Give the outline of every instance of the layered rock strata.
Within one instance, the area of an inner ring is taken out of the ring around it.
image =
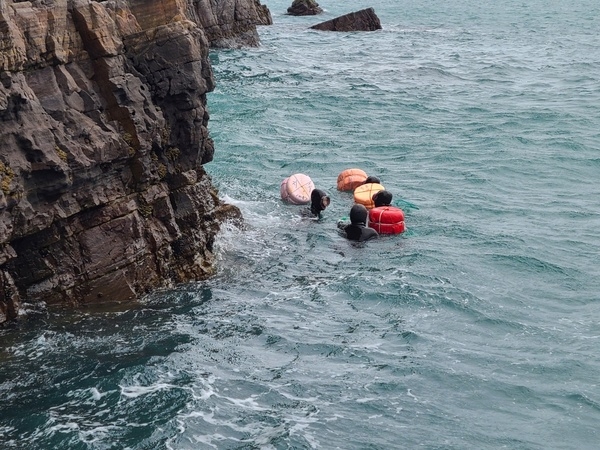
[[[213,245],[222,221],[242,218],[236,207],[222,203],[202,165],[213,159],[214,146],[207,129],[209,117],[205,95],[214,88],[214,79],[208,56],[209,46],[233,46],[258,45],[256,25],[271,23],[270,12],[256,0],[226,0],[218,3],[201,0],[51,0],[21,1],[1,0],[0,13],[0,322],[17,317],[22,302],[71,305],[87,302],[117,302],[135,298],[155,287],[205,278],[213,273]]]

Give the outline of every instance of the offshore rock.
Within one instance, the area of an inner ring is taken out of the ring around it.
[[[294,0],[291,6],[287,10],[287,14],[296,16],[315,15],[321,14],[323,11],[323,9],[319,7],[318,3],[314,0]]]
[[[309,28],[324,31],[339,31],[343,32],[356,31],[373,31],[382,29],[380,21],[373,8],[369,8],[350,13],[315,25]]]
[[[256,0],[226,0],[218,3],[193,0],[43,0],[25,1],[1,0],[0,5],[0,257],[0,322],[16,318],[24,303],[76,305],[88,302],[118,302],[134,299],[156,287],[205,278],[214,272],[214,240],[224,220],[242,221],[238,208],[222,203],[202,165],[213,159],[214,145],[207,128],[209,116],[205,97],[215,83],[208,57],[209,47],[227,44],[234,46],[258,45],[256,26],[270,23],[270,12]]]

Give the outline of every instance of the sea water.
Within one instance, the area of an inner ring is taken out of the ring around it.
[[[600,179],[600,4],[594,0],[508,0],[322,1],[323,15],[297,18],[284,14],[292,2],[267,0],[275,24],[259,28],[261,48],[210,52],[218,87],[209,95],[210,131],[216,146],[215,160],[206,166],[223,199],[241,208],[247,228],[224,227],[217,241],[218,274],[213,279],[154,293],[138,304],[112,310],[50,311],[33,322],[0,332],[0,448],[13,449],[600,449],[599,325]],[[335,190],[339,172],[356,167],[380,178],[406,216],[407,233],[361,244],[347,242],[337,231],[337,222],[348,215],[353,195]],[[294,173],[304,173],[332,197],[320,221],[303,217],[302,207],[283,204],[279,196],[280,181]],[[335,33],[310,30],[312,24],[372,6],[384,28],[375,32]]]

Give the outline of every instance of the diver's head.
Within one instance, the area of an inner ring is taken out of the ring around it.
[[[351,223],[356,225],[361,224],[366,225],[368,214],[368,210],[364,205],[360,204],[355,204],[351,209],[350,213],[350,217]]]
[[[378,177],[374,176],[368,176],[363,183],[364,184],[373,183],[377,183],[377,184],[381,183],[380,179]]]
[[[383,190],[378,192],[373,195],[372,199],[374,203],[375,207],[384,206],[388,206],[391,204],[392,198],[392,193],[386,190]]]

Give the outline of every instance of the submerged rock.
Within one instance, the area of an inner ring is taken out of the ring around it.
[[[217,6],[202,0],[124,0],[101,2],[86,0],[27,1],[3,0],[0,4],[0,218],[0,323],[18,316],[21,303],[73,305],[89,302],[120,302],[136,298],[152,288],[209,277],[213,272],[215,238],[224,220],[242,221],[239,209],[222,203],[203,165],[213,160],[214,144],[208,133],[207,93],[214,89],[215,82],[208,56],[209,47],[227,43],[233,46],[258,45],[256,26],[270,22],[270,12],[256,0],[225,0]]]
[[[309,28],[324,31],[340,31],[344,32],[353,31],[374,31],[382,28],[380,21],[373,8],[369,8],[350,13],[315,25]]]
[[[289,15],[299,16],[312,15],[317,15],[323,13],[323,9],[319,7],[318,3],[314,0],[294,0],[291,6],[286,10]]]

